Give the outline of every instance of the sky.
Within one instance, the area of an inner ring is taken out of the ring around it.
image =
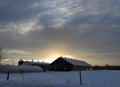
[[[13,61],[17,61],[21,59],[26,60],[39,60],[51,62],[55,59],[60,56],[69,57],[76,59],[83,60],[93,65],[103,65],[107,64],[114,65],[120,65],[120,9],[120,0],[0,0],[0,46],[3,47],[8,50],[8,52],[6,56],[7,60],[3,62]]]

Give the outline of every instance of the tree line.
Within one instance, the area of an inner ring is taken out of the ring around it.
[[[108,65],[102,66],[96,65],[91,68],[94,70],[120,70],[120,65],[110,65],[106,64]]]

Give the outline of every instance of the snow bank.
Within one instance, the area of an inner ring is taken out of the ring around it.
[[[8,81],[4,80],[0,80],[0,87],[120,87],[120,82],[119,84],[120,78],[120,71],[82,71],[82,79],[83,85],[80,85],[79,73],[78,71],[75,71],[71,72],[47,72],[31,73],[20,74],[18,73],[10,74],[10,80]],[[3,74],[0,74],[3,77],[0,77],[1,78],[2,78],[7,75]]]
[[[43,71],[43,69],[37,66],[25,65],[16,66],[6,65],[1,65],[0,68],[0,72],[7,73],[8,71],[13,72],[20,72],[22,70],[23,71],[24,70],[26,72],[34,72]]]
[[[26,65],[21,65],[19,66],[18,66],[14,69],[19,70],[25,70],[23,71],[28,72],[35,71],[33,72],[38,71],[43,71],[43,69],[38,66],[34,66]]]

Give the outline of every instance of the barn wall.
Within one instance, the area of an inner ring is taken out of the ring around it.
[[[72,68],[73,71],[84,70],[89,70],[91,68],[88,66],[81,66],[73,65],[73,70]]]
[[[63,59],[60,58],[58,59],[51,64],[50,63],[49,70],[56,71],[71,71],[72,69],[72,64],[71,64],[68,62],[63,60]]]

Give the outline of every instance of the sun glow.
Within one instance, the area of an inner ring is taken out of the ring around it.
[[[74,57],[70,55],[64,55],[61,57],[72,58]]]
[[[61,56],[62,55],[53,55],[48,58],[50,59],[46,59],[49,61],[47,62],[52,62],[57,59],[57,58]]]
[[[49,63],[53,62],[55,60],[60,57],[73,58],[73,56],[69,55],[62,55],[64,56],[60,55],[52,55],[54,56],[50,56],[48,59],[44,59],[44,62],[48,62]]]
[[[54,55],[49,58],[44,60],[45,62],[49,62],[50,63],[57,59],[59,57],[64,57],[69,58],[73,58],[73,56],[69,55],[62,55],[64,56],[60,55]]]

